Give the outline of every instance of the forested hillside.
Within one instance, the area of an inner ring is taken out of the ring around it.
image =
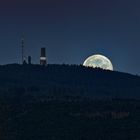
[[[99,69],[87,68],[82,66],[70,65],[49,65],[45,67],[38,65],[20,65],[14,64],[10,65],[0,66],[0,136],[0,140],[95,140],[140,140],[139,132],[140,128],[140,77],[124,73],[108,71]]]
[[[88,68],[81,66],[71,65],[73,66],[65,65],[48,65],[47,67],[43,67],[38,65],[23,65],[23,66],[15,64],[16,65],[10,65],[0,66],[0,86],[1,94],[4,93],[4,95],[14,92],[12,93],[16,93],[20,96],[24,93],[32,93],[41,95],[58,96],[58,97],[65,96],[85,96],[95,98],[136,98],[136,99],[140,98],[140,93],[139,95],[140,87],[140,77],[118,72],[106,71],[99,69]]]

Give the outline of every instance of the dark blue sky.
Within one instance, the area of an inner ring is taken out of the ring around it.
[[[26,1],[14,0],[0,0],[0,5],[0,64],[15,63],[20,63],[21,58],[21,54],[20,41],[23,32],[25,36],[26,54],[32,56],[32,61],[39,64],[40,48],[45,46],[47,50],[48,63],[56,63],[81,64],[89,55],[96,54],[102,54],[110,58],[113,64],[114,68],[118,71],[122,71],[140,75],[140,7],[140,0],[43,0],[30,0]]]

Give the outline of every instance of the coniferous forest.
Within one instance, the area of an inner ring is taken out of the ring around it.
[[[49,65],[45,66],[35,65],[24,65],[13,64],[9,65],[0,66],[0,136],[0,140],[140,140],[140,133],[139,135],[140,127],[140,77],[138,76],[125,73],[109,71],[99,69],[87,68],[82,66],[72,65]]]

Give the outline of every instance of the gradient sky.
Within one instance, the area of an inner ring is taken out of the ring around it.
[[[15,63],[20,63],[21,59],[21,55],[20,40],[23,33],[25,37],[26,54],[32,56],[33,63],[39,63],[40,49],[42,47],[46,47],[47,51],[47,55],[48,63],[56,63],[60,64],[64,63],[69,64],[79,64],[83,63],[85,59],[89,56],[93,54],[102,54],[108,57],[112,62],[115,70],[120,71],[136,74],[140,74],[140,0],[43,0],[21,0],[0,0],[0,64]]]

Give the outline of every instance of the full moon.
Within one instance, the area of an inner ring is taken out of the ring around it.
[[[97,55],[93,55],[89,57],[84,61],[83,65],[88,67],[99,68],[106,70],[110,70],[113,71],[113,66],[110,60],[106,57],[102,55],[98,54]]]

